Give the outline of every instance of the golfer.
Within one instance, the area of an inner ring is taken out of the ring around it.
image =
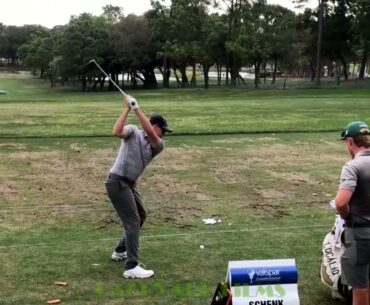
[[[123,111],[115,123],[113,129],[113,134],[122,139],[118,154],[114,164],[110,170],[106,183],[106,188],[108,195],[124,226],[124,232],[112,255],[112,260],[122,260],[127,258],[123,275],[126,278],[146,278],[154,275],[154,271],[143,269],[139,264],[139,235],[140,229],[144,222],[146,217],[146,212],[144,208],[141,196],[136,185],[137,180],[151,160],[163,150],[164,144],[161,138],[168,132],[172,132],[167,123],[166,119],[160,115],[153,115],[149,120],[145,115],[139,106],[138,102],[131,95],[125,98],[125,106]],[[125,125],[127,117],[131,109],[135,112],[143,130],[133,125]]]
[[[341,136],[344,141],[352,160],[346,163],[343,167],[341,175],[340,186],[335,200],[337,211],[345,221],[344,242],[344,251],[341,257],[342,277],[342,282],[352,287],[353,301],[353,305],[370,305],[369,295],[370,261],[370,130],[366,123],[360,121],[356,121],[347,125]]]

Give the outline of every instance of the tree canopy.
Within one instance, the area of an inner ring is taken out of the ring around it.
[[[142,85],[146,88],[158,88],[157,71],[161,74],[163,87],[170,87],[169,79],[173,75],[177,80],[177,85],[183,87],[196,86],[199,73],[203,75],[205,88],[209,88],[209,72],[211,68],[217,72],[218,84],[221,85],[221,71],[226,75],[225,84],[233,86],[244,81],[241,70],[245,69],[254,74],[256,88],[268,73],[274,82],[278,74],[296,75],[315,78],[318,52],[319,7],[315,9],[308,9],[299,14],[281,6],[268,4],[265,0],[164,0],[151,0],[152,9],[140,16],[124,14],[123,8],[110,5],[103,7],[103,13],[99,16],[84,13],[78,16],[72,16],[68,24],[48,29],[38,25],[8,26],[0,23],[0,64],[15,65],[21,64],[36,72],[39,71],[41,77],[49,77],[52,85],[55,85],[55,80],[81,82],[84,91],[89,83],[94,90],[99,83],[102,88],[107,78],[95,66],[85,66],[88,61],[94,58],[117,83],[120,75],[125,75],[132,86]],[[321,75],[349,77],[350,64],[356,63],[360,68],[357,76],[364,79],[370,51],[370,3],[366,0],[322,0],[322,40],[320,60],[324,69],[318,68]],[[306,0],[295,0],[299,5],[303,6]],[[108,89],[115,90],[111,83]],[[189,80],[189,67],[192,72]],[[123,86],[125,80],[121,78]]]

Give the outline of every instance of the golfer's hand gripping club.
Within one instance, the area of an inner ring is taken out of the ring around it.
[[[139,105],[137,101],[134,97],[130,96],[127,96],[127,98],[129,105],[131,108],[131,109],[135,110],[139,108]]]

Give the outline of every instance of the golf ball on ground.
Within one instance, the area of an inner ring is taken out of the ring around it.
[[[200,245],[200,249],[204,249],[204,245]]]

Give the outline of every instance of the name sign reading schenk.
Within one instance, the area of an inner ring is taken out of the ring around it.
[[[283,259],[279,260],[262,260],[240,261],[233,261],[229,262],[227,277],[233,296],[233,305],[299,305],[298,286],[297,288],[298,278],[298,274],[294,259]]]

